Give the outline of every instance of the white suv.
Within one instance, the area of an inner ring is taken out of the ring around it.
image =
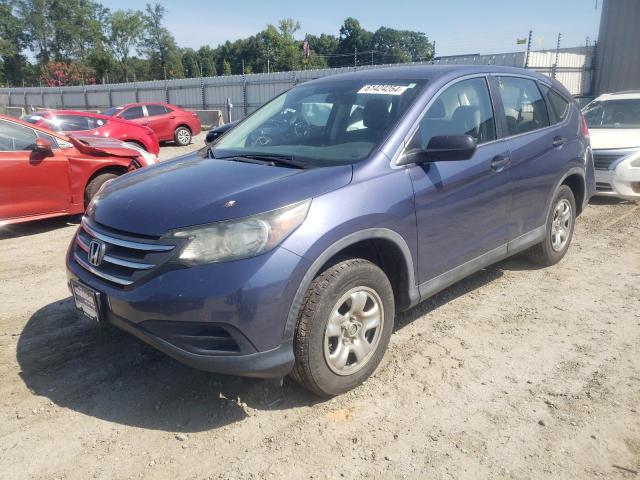
[[[631,200],[640,199],[640,91],[634,92],[623,92],[601,95],[584,107],[583,112],[588,123],[595,166],[596,188],[596,194],[615,196]]]

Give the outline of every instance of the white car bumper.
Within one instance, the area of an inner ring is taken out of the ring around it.
[[[594,151],[594,156],[596,159],[596,168],[595,172],[596,186],[596,195],[611,196],[618,197],[630,200],[640,200],[640,154],[631,155],[620,160],[613,161],[607,169],[603,169],[603,165],[598,165],[597,156],[604,156],[602,151]]]

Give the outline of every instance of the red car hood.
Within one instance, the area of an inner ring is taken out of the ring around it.
[[[68,136],[70,141],[81,153],[93,155],[102,155],[106,154],[114,156],[123,157],[135,158],[140,156],[140,152],[130,147],[125,143],[119,140],[111,138],[99,136],[73,135]]]

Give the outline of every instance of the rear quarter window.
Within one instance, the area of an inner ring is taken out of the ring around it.
[[[563,121],[567,116],[569,111],[569,107],[570,103],[562,96],[553,89],[549,89],[547,93],[547,97],[549,101],[550,106],[553,119],[555,120],[554,123],[559,123]]]

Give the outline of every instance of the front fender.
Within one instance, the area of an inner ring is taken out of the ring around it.
[[[417,240],[415,210],[412,186],[404,168],[390,171],[376,178],[370,178],[364,182],[352,183],[342,188],[313,199],[307,218],[303,224],[282,246],[308,260],[310,264],[300,282],[291,306],[283,335],[285,341],[293,336],[304,295],[314,278],[319,274],[321,269],[330,259],[350,245],[369,239],[383,239],[391,242],[397,247],[406,263],[408,292],[410,304],[418,303],[419,295],[415,280],[417,264]]]

